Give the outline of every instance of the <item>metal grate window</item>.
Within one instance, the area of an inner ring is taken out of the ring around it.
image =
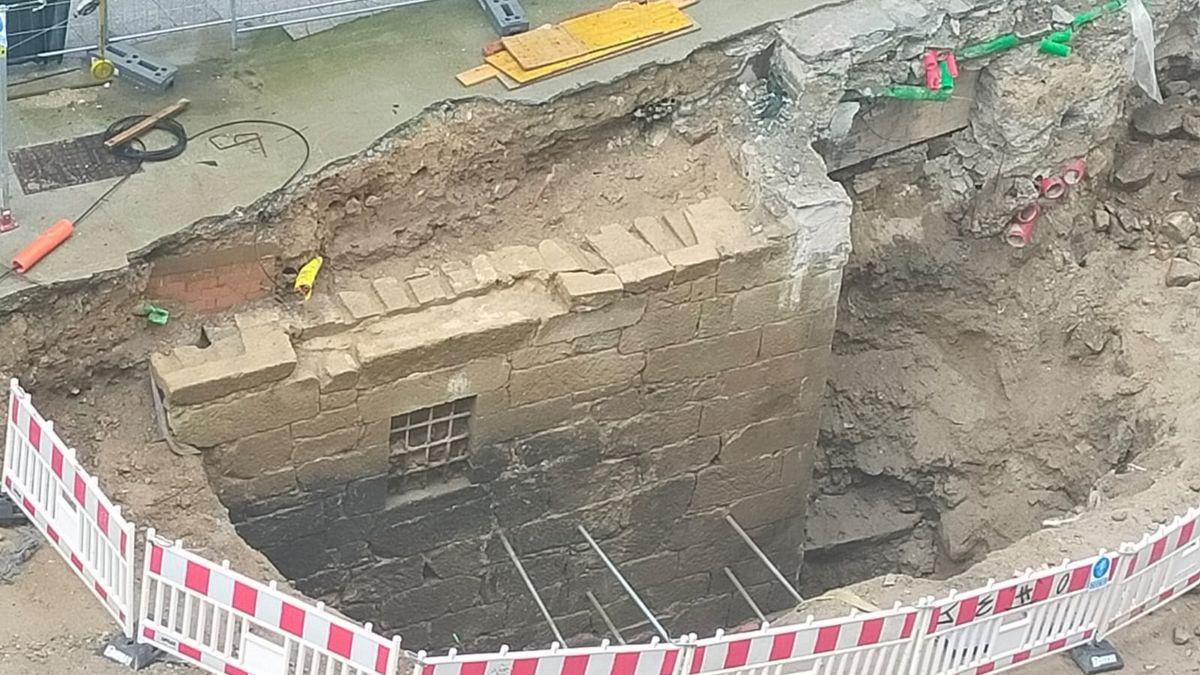
[[[403,477],[443,467],[467,459],[470,419],[476,397],[469,397],[396,416],[391,419],[390,432],[390,468],[393,476]]]

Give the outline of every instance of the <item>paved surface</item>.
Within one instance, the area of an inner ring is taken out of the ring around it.
[[[110,87],[58,92],[11,103],[10,146],[14,147],[97,132],[124,115],[153,111],[182,96],[194,103],[182,120],[191,134],[208,126],[241,118],[263,118],[284,121],[302,129],[313,145],[306,172],[312,172],[334,160],[356,154],[378,138],[432,104],[445,99],[481,96],[510,100],[541,101],[565,91],[612,79],[648,63],[680,60],[697,47],[826,4],[818,0],[704,0],[688,10],[703,30],[510,93],[496,81],[465,90],[452,76],[480,62],[479,48],[495,37],[474,0],[441,0],[370,17],[294,43],[277,29],[254,34],[230,61],[227,34],[155,45],[156,52],[184,62],[209,55],[209,59],[181,69],[175,88],[167,94],[148,92],[119,81]],[[252,153],[248,146],[220,152],[200,138],[177,160],[146,166],[78,227],[75,236],[34,269],[29,278],[44,282],[82,278],[126,265],[126,254],[202,218],[227,213],[277,188],[301,160],[301,147],[294,137],[279,129],[246,124],[229,132],[261,132],[267,156]],[[13,253],[58,218],[75,219],[112,181],[24,196],[13,179],[13,209],[22,225],[18,231],[0,236],[0,260],[9,261]],[[607,3],[597,0],[527,0],[526,7],[535,25]],[[10,276],[0,280],[0,297],[26,287],[28,283]]]

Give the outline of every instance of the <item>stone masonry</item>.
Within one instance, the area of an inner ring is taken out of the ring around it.
[[[550,634],[499,541],[498,531],[506,532],[566,636],[606,634],[585,593],[591,590],[630,637],[646,632],[643,620],[575,528],[587,527],[673,633],[709,631],[751,616],[721,569],[729,566],[766,610],[785,609],[790,599],[722,518],[731,513],[792,578],[799,572],[812,458],[841,274],[840,265],[800,266],[795,227],[762,214],[742,215],[721,199],[709,199],[675,212],[602,227],[578,242],[550,238],[535,246],[511,246],[402,279],[386,278],[312,299],[293,315],[239,315],[232,326],[210,329],[208,347],[183,346],[151,362],[177,441],[200,448],[212,482],[241,534],[305,592],[353,616],[399,633],[411,648],[548,644]],[[412,438],[392,429],[452,408],[469,411],[469,436],[425,457],[411,457]]]

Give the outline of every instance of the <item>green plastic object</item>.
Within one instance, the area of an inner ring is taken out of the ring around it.
[[[1019,40],[1015,33],[1008,33],[983,42],[966,46],[957,53],[957,58],[961,60],[979,58],[1006,51],[1018,46]]]
[[[146,318],[148,322],[157,325],[165,325],[169,322],[170,312],[166,309],[147,302],[141,302],[134,311],[135,316],[141,316]]]
[[[1049,38],[1044,38],[1040,44],[1040,51],[1052,55],[1065,58],[1070,55],[1071,49],[1068,45],[1054,41]]]
[[[1068,28],[1050,34],[1044,39],[1061,44],[1066,44],[1070,42],[1073,37],[1073,29]]]
[[[954,81],[949,69],[949,64],[944,60],[939,62],[940,82],[940,89],[946,91],[952,91],[954,88]]]
[[[911,85],[893,85],[884,90],[882,95],[885,97],[908,100],[945,101],[949,99],[951,95],[951,89],[943,89],[939,91],[931,91],[923,87]]]

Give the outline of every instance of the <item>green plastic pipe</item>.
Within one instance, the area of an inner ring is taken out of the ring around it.
[[[1073,29],[1068,28],[1050,34],[1045,39],[1056,43],[1065,44],[1070,42],[1073,37]]]
[[[938,91],[931,91],[923,87],[911,85],[893,85],[885,89],[882,95],[885,97],[908,100],[947,101],[951,95],[951,90],[945,89]]]
[[[1052,55],[1065,58],[1070,55],[1071,49],[1068,45],[1053,41],[1049,38],[1044,38],[1040,44],[1040,51]]]
[[[959,60],[979,58],[1009,50],[1019,45],[1019,40],[1015,33],[1008,33],[980,43],[969,45],[960,50],[956,55]]]
[[[952,91],[954,88],[954,81],[949,70],[949,65],[944,61],[939,61],[940,83],[940,89],[946,91]]]

